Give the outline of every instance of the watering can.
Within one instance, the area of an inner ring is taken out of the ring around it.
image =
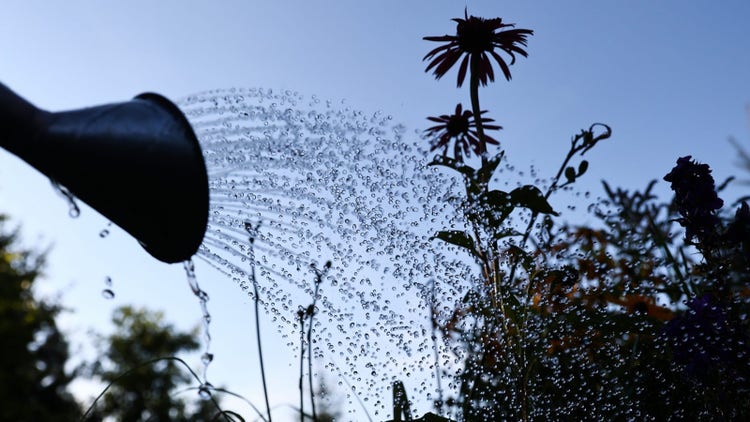
[[[138,240],[145,250],[160,261],[171,263],[185,261],[195,254],[204,237],[208,216],[208,181],[204,159],[194,131],[178,107],[161,95],[150,93],[141,94],[129,101],[63,112],[50,112],[37,108],[0,83],[0,146],[19,157],[90,206]]]

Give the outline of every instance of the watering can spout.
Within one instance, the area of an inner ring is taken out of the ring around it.
[[[184,261],[196,253],[205,233],[208,217],[208,181],[204,159],[194,131],[178,107],[161,95],[150,93],[142,94],[129,101],[70,111],[52,113],[37,108],[0,83],[0,146],[19,157],[54,181],[64,186],[76,196],[136,238],[151,255],[163,262],[172,263]]]

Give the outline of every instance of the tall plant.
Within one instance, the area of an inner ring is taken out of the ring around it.
[[[470,108],[458,104],[453,113],[427,118],[436,124],[425,131],[437,155],[430,165],[448,168],[462,178],[465,190],[459,204],[461,226],[437,232],[435,238],[466,252],[477,264],[478,274],[468,282],[469,288],[447,313],[444,304],[430,296],[433,325],[461,364],[455,382],[456,397],[440,398],[435,405],[440,413],[445,403],[461,420],[598,419],[656,419],[720,414],[731,419],[749,412],[737,394],[748,393],[748,285],[747,226],[750,214],[744,202],[733,217],[720,215],[721,204],[709,168],[684,156],[666,177],[675,191],[675,200],[662,204],[651,192],[655,182],[642,191],[630,192],[604,184],[607,197],[593,212],[603,222],[600,227],[574,226],[558,223],[551,195],[574,184],[590,167],[584,155],[612,133],[609,126],[597,122],[572,137],[569,149],[547,187],[524,185],[507,192],[497,188],[493,177],[507,157],[496,137],[486,132],[501,130],[479,105],[479,87],[494,81],[495,63],[508,81],[517,55],[526,57],[527,40],[534,32],[496,19],[484,19],[466,14],[456,20],[456,34],[424,38],[442,44],[424,57],[437,80],[458,64],[458,87],[469,77]],[[685,229],[685,241],[681,243],[675,222]]]
[[[432,138],[432,149],[441,151],[431,164],[447,167],[461,175],[466,190],[461,207],[464,224],[463,229],[439,231],[435,237],[467,251],[480,267],[478,280],[449,317],[439,324],[445,341],[460,343],[463,368],[460,378],[460,395],[454,401],[460,406],[463,417],[468,420],[485,418],[489,409],[498,417],[528,418],[533,391],[534,377],[538,371],[539,342],[528,334],[539,329],[539,321],[531,315],[535,295],[542,280],[557,277],[559,284],[572,282],[571,270],[540,267],[535,264],[535,254],[527,248],[528,241],[537,239],[534,233],[538,217],[543,216],[546,226],[557,213],[548,201],[553,193],[572,183],[586,172],[589,163],[581,158],[600,141],[611,136],[610,127],[596,123],[572,138],[570,149],[546,190],[530,183],[507,192],[494,188],[493,177],[506,154],[498,141],[485,132],[500,130],[480,107],[479,87],[495,81],[495,63],[507,81],[511,80],[510,68],[518,55],[527,57],[527,41],[534,31],[517,28],[499,18],[487,19],[471,16],[466,11],[464,18],[456,18],[456,34],[424,38],[429,41],[443,43],[423,57],[429,61],[428,69],[438,80],[459,62],[457,85],[461,87],[468,74],[471,112],[458,103],[453,114],[427,118],[439,124],[427,129],[426,134]],[[525,212],[528,223],[522,231],[512,223],[512,215]],[[474,167],[469,163],[472,155],[479,157],[480,167]]]

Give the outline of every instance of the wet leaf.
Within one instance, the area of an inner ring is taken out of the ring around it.
[[[491,213],[486,217],[494,223],[493,227],[498,225],[503,222],[508,215],[512,212],[515,207],[510,195],[506,192],[499,190],[491,190],[481,198],[483,202]]]
[[[519,236],[522,234],[517,231],[513,229],[507,229],[503,230],[500,230],[494,233],[493,238],[493,240],[498,240],[507,237],[515,236]]]
[[[499,190],[490,190],[485,197],[485,203],[494,207],[502,208],[510,206],[512,207],[511,198],[507,192]]]
[[[520,206],[542,214],[551,214],[556,216],[560,214],[556,213],[538,188],[532,185],[527,185],[514,189],[510,194],[512,201],[518,206]]]
[[[510,319],[513,323],[517,325],[520,321],[519,315],[518,311],[522,308],[518,299],[512,294],[509,293],[504,295],[500,298],[501,306],[501,310],[504,316]]]
[[[533,264],[533,260],[525,250],[515,245],[511,245],[507,250],[507,253],[512,256],[515,261],[520,263],[524,269],[528,272],[532,271]]]
[[[439,231],[433,238],[437,238],[451,244],[464,248],[473,253],[475,252],[474,243],[472,238],[463,231],[453,230]]]

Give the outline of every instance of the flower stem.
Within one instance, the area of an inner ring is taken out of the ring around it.
[[[433,347],[435,363],[435,372],[438,398],[435,403],[435,407],[438,415],[443,415],[443,390],[441,384],[441,373],[439,355],[439,351],[436,332],[438,328],[437,323],[437,317],[435,313],[436,306],[435,291],[435,280],[430,280],[429,284],[430,288],[430,295],[428,296],[429,302],[429,308],[431,312],[431,339],[433,343]]]
[[[307,336],[308,358],[308,380],[310,392],[310,397],[313,421],[318,421],[316,410],[315,399],[315,395],[313,383],[312,356],[313,358],[312,334],[316,303],[319,292],[319,287],[322,281],[323,273],[316,269],[315,289],[313,295],[313,301],[310,308],[309,319],[310,319],[308,327]]]
[[[305,346],[304,342],[305,338],[304,319],[305,317],[303,312],[299,312],[300,334],[300,360],[299,383],[298,383],[300,394],[300,403],[299,407],[300,413],[300,422],[304,422],[305,417],[304,408],[304,394],[303,390],[304,384],[304,358]]]
[[[473,115],[480,141],[480,152],[483,168],[487,163],[487,151],[483,126],[481,116],[481,110],[479,102],[479,56],[475,55],[472,55],[470,63],[470,90],[472,109]]]
[[[250,276],[254,291],[254,310],[256,334],[258,349],[261,377],[268,420],[270,422],[272,421],[265,370],[263,356],[263,352],[261,340],[259,307],[259,291],[255,271],[255,262],[254,239],[252,235],[249,239],[249,251],[251,274]],[[260,221],[253,230],[256,232],[260,225]]]
[[[567,154],[556,175],[553,179],[552,182],[544,196],[545,200],[549,199],[552,193],[557,190],[559,186],[558,184],[562,176],[565,169],[572,158],[580,149],[573,144]],[[529,238],[535,222],[539,214],[537,211],[532,211],[532,213],[519,246],[522,250],[524,248]],[[511,286],[514,281],[519,260],[517,258],[513,260],[509,278],[509,283]]]

